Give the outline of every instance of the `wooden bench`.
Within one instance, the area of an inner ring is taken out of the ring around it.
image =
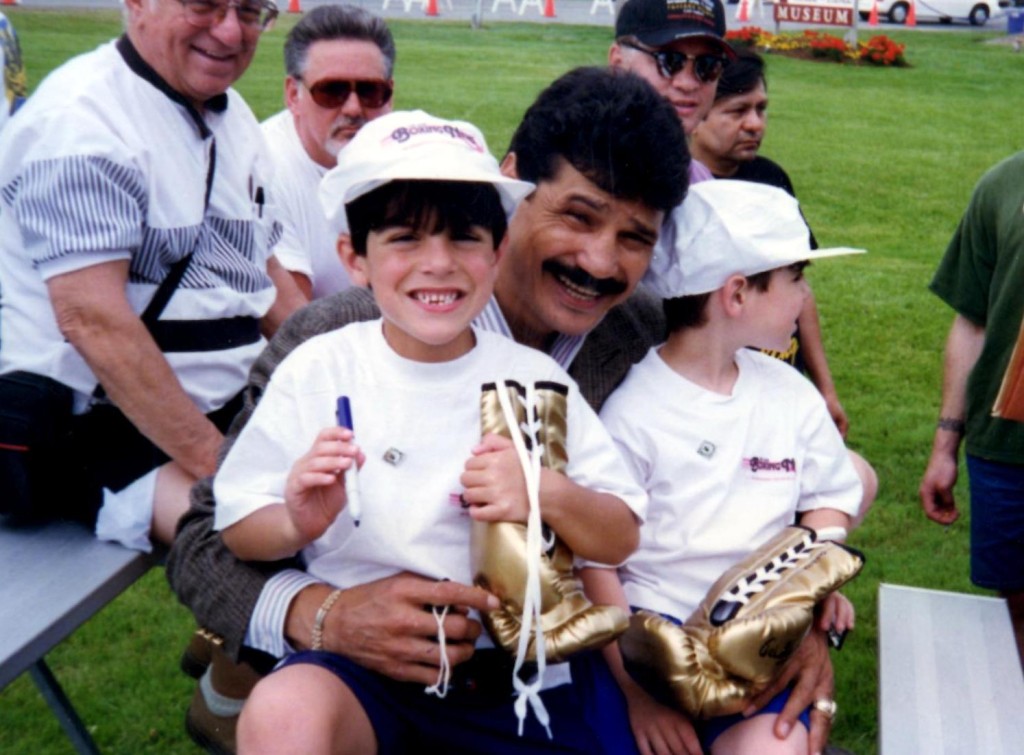
[[[17,528],[0,525],[0,690],[27,670],[77,751],[81,753],[98,753],[97,747],[43,658],[48,652],[132,584],[156,563],[155,559],[113,544],[100,542],[84,527],[66,522]]]
[[[879,588],[879,727],[880,755],[1019,755],[1024,752],[1024,682],[1006,604],[1002,599],[883,584]]]

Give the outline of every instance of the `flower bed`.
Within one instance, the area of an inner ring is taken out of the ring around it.
[[[840,37],[815,30],[807,30],[776,35],[755,26],[748,26],[743,28],[727,32],[726,38],[732,45],[750,47],[762,52],[778,54],[804,59],[832,62],[894,67],[905,67],[909,65],[904,55],[905,45],[898,44],[884,35],[876,35],[854,47]]]

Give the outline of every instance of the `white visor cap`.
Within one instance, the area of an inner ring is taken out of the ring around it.
[[[700,182],[690,188],[683,202],[674,210],[664,224],[644,281],[646,287],[663,298],[670,298],[707,293],[718,289],[733,275],[750,276],[803,261],[841,255],[864,253],[863,249],[840,247],[811,250],[810,232],[796,199],[780,188],[746,181],[722,179]]]
[[[421,110],[411,111],[395,111],[375,119],[362,126],[355,136],[339,153],[338,164],[325,175],[320,184],[319,200],[334,233],[349,233],[349,224],[344,205],[379,187],[396,180],[466,181],[493,184],[498,192],[507,217],[511,216],[519,202],[535,189],[534,184],[506,177],[501,174],[498,162],[490,153],[480,130],[468,122],[440,119]]]

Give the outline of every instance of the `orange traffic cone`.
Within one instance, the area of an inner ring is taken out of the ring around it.
[[[736,15],[736,20],[744,23],[749,22],[750,18],[749,15],[748,0],[741,0]]]
[[[905,21],[905,25],[911,27],[916,26],[916,3],[914,0],[910,0],[908,12]]]
[[[546,0],[544,9],[543,16],[547,18],[553,18],[556,16],[554,6],[554,0]]]
[[[288,13],[301,13],[300,0],[289,0]]]
[[[438,16],[438,7],[437,0],[428,0],[425,12],[426,16]]]
[[[877,0],[874,0],[869,16],[868,25],[873,27],[878,26],[879,22],[878,13],[878,5]]]

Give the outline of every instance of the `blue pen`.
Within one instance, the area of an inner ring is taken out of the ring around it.
[[[347,499],[347,506],[354,523],[358,528],[360,521],[360,506],[357,471],[357,465],[354,458],[352,465],[345,474],[345,488]],[[338,426],[346,428],[354,431],[350,402],[348,396],[339,396],[336,403],[336,417]]]

